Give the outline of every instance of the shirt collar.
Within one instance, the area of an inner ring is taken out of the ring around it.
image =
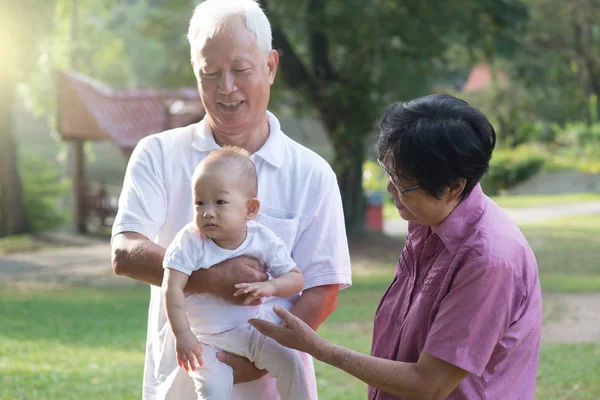
[[[279,121],[271,112],[267,111],[267,117],[269,125],[269,136],[264,144],[253,156],[257,156],[277,168],[282,166],[284,158],[284,152],[282,148],[282,143],[283,135]],[[209,152],[221,148],[216,142],[212,130],[209,125],[207,118],[203,118],[196,126],[194,138],[192,145],[195,149],[201,152]]]
[[[435,229],[434,233],[438,235],[448,250],[452,252],[456,250],[464,241],[467,235],[480,219],[487,205],[487,197],[483,192],[479,183],[478,183],[467,197],[462,200],[458,205],[440,225]]]

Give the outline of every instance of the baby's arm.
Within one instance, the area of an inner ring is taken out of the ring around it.
[[[247,283],[241,283],[234,285],[237,290],[233,295],[236,296],[243,294],[248,294],[245,304],[248,304],[254,300],[268,296],[289,297],[301,291],[303,287],[304,283],[303,277],[298,267],[296,267],[278,277],[265,282]]]
[[[195,370],[195,365],[194,358],[196,358],[199,366],[203,366],[202,359],[202,351],[201,346],[196,337],[191,331],[185,307],[185,296],[183,290],[188,280],[189,276],[179,271],[168,268],[165,269],[162,286],[162,291],[166,314],[172,330],[175,336],[176,344],[177,359],[179,366],[184,368],[186,371]]]

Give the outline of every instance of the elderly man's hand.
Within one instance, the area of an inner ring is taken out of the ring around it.
[[[265,271],[265,266],[256,259],[242,256],[227,260],[204,271],[210,279],[210,292],[236,305],[257,305],[261,304],[261,300],[255,300],[248,304],[243,304],[248,296],[244,295],[234,297],[235,285],[239,283],[250,282],[260,282],[268,280],[268,276]]]
[[[243,383],[253,381],[261,378],[268,373],[267,371],[258,369],[252,362],[245,358],[234,354],[223,351],[217,352],[217,358],[222,362],[232,367],[233,370],[234,384]]]
[[[282,320],[282,325],[277,325],[268,321],[257,319],[252,319],[248,322],[264,335],[272,338],[276,341],[284,346],[304,352],[308,353],[315,356],[321,351],[323,351],[324,347],[328,342],[322,338],[303,321],[295,316],[283,307],[275,306],[274,311],[279,315]]]

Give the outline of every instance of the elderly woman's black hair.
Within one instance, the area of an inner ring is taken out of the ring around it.
[[[396,179],[414,181],[431,195],[439,198],[446,188],[454,186],[460,178],[466,178],[466,185],[460,197],[465,198],[480,180],[489,167],[489,163],[496,140],[494,128],[485,116],[466,102],[450,95],[438,94],[418,98],[408,102],[396,102],[387,109],[381,122],[376,144],[379,159],[388,165],[390,171]]]

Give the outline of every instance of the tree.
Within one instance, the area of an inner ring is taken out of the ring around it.
[[[375,131],[377,121],[386,105],[397,99],[406,100],[429,92],[431,85],[446,77],[449,50],[461,46],[470,56],[478,52],[505,53],[516,43],[520,29],[526,20],[526,11],[518,0],[409,0],[400,2],[395,0],[262,0],[261,4],[268,14],[273,26],[274,47],[280,52],[280,71],[273,98],[293,92],[294,109],[301,113],[313,113],[323,122],[336,153],[333,163],[342,194],[348,231],[352,232],[362,227],[364,204],[362,189],[362,163],[371,153],[366,147],[366,138]],[[110,2],[104,0],[97,2],[82,0],[85,6],[101,8],[80,32],[79,52],[86,59],[101,60],[83,66],[83,72],[117,86],[129,86],[167,88],[191,84],[194,79],[189,63],[189,48],[184,36],[196,0],[161,1],[157,0]],[[271,105],[277,107],[276,99]]]
[[[558,116],[562,121],[575,118],[585,118],[590,120],[589,106],[591,97],[600,98],[600,0],[575,0],[566,2],[558,0],[524,0],[531,10],[531,21],[524,37],[524,42],[514,61],[515,76],[527,89],[542,86],[546,92],[554,91],[558,94],[556,102],[562,110],[554,109],[547,119],[555,120]],[[563,104],[567,98],[570,104]]]
[[[0,142],[2,146],[0,153],[0,237],[28,231],[28,224],[23,207],[21,181],[18,169],[16,148],[13,132],[12,110],[17,93],[17,85],[25,76],[35,57],[35,44],[38,37],[47,30],[51,22],[51,11],[50,2],[40,3],[34,0],[11,0],[3,4],[2,21],[3,28],[0,34],[0,41],[3,45],[4,53],[10,55],[3,63],[0,73]]]
[[[80,58],[93,61],[83,64],[85,73],[95,69],[99,73],[109,71],[119,80],[128,76],[118,70],[119,63],[114,61],[119,58],[119,42],[111,41],[110,30],[97,23],[108,19],[105,11],[114,6],[113,0],[51,0],[40,2],[33,0],[9,0],[3,7],[3,29],[0,33],[0,40],[5,46],[4,51],[12,56],[5,61],[0,72],[0,141],[2,145],[0,156],[0,237],[30,231],[39,224],[29,223],[23,199],[23,185],[19,168],[17,145],[13,134],[12,109],[18,95],[23,95],[28,106],[36,114],[45,116],[53,128],[56,114],[55,101],[55,85],[56,69],[74,64],[73,54],[79,54]],[[84,23],[76,27],[77,11],[83,11]],[[76,28],[82,28],[82,40],[75,40]],[[100,61],[107,61],[114,63],[103,65]]]
[[[334,164],[343,198],[347,227],[350,233],[362,227],[364,205],[362,190],[362,166],[366,156],[365,139],[374,129],[378,118],[385,106],[396,99],[407,100],[415,96],[426,94],[436,79],[444,75],[445,53],[453,46],[459,45],[467,48],[470,53],[478,52],[506,54],[515,44],[526,19],[526,10],[518,0],[488,1],[466,0],[459,1],[417,0],[399,2],[394,0],[284,1],[261,0],[272,22],[274,47],[281,52],[280,69],[286,84],[316,109],[328,132],[336,153]]]
[[[492,55],[484,58],[493,68],[509,78],[484,91],[466,94],[466,98],[489,115],[496,125],[500,145],[513,147],[528,141],[554,142],[556,130],[551,128],[554,123],[562,125],[574,120],[585,120],[589,125],[600,111],[597,100],[600,95],[600,0],[577,0],[566,2],[559,0],[524,0],[524,4],[528,7],[530,18],[511,59],[497,59]]]

